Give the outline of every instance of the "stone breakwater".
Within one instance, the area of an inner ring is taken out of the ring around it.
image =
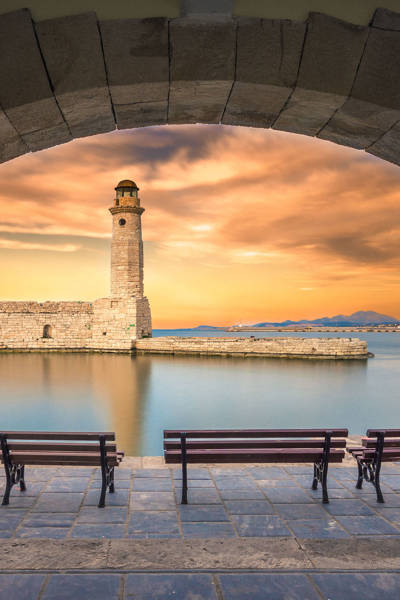
[[[368,350],[367,342],[361,340],[357,338],[291,338],[287,337],[277,338],[246,338],[240,337],[236,338],[220,337],[211,338],[199,337],[186,338],[169,336],[155,338],[141,339],[135,340],[136,353],[208,355],[243,357],[330,359],[366,359],[373,356]]]

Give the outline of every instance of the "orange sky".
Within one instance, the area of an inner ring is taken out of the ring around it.
[[[89,300],[108,295],[111,217],[107,209],[112,203],[116,182],[126,178],[134,179],[141,190],[145,252],[145,291],[151,302],[154,327],[178,327],[321,317],[361,310],[374,310],[400,318],[400,261],[400,169],[367,154],[323,141],[275,131],[215,126],[167,126],[112,133],[79,140],[0,165],[0,257],[1,299],[62,299]]]

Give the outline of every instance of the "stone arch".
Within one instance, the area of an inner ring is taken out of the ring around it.
[[[53,337],[54,330],[53,326],[49,324],[45,324],[43,328],[43,333],[42,337],[48,339],[52,339]]]
[[[195,15],[177,18],[124,19],[99,22],[94,12],[33,22],[28,8],[0,15],[0,163],[23,154],[64,143],[72,139],[113,130],[171,123],[217,123],[279,129],[317,137],[363,150],[389,161],[400,164],[400,22],[400,14],[384,9],[377,9],[369,26],[356,25],[319,13],[311,13],[306,22],[213,15]]]

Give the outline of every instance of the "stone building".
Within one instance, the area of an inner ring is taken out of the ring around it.
[[[143,294],[143,247],[141,225],[141,216],[145,209],[140,206],[139,189],[133,181],[123,180],[117,184],[113,206],[109,209],[112,215],[111,272],[111,296],[90,302],[72,301],[48,302],[12,301],[0,302],[0,349],[29,350],[82,350],[127,351],[134,349],[136,338],[151,337],[152,333],[150,306],[148,300]]]

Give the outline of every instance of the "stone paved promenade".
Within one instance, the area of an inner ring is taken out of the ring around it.
[[[385,464],[382,476],[385,504],[377,505],[373,488],[367,483],[361,491],[355,489],[356,469],[351,461],[329,470],[330,505],[322,505],[320,491],[310,490],[312,466],[216,466],[189,468],[189,506],[179,505],[181,469],[170,469],[153,459],[153,468],[143,468],[137,460],[129,459],[116,472],[116,493],[108,496],[105,509],[97,509],[100,480],[99,469],[66,467],[60,468],[26,468],[27,491],[22,493],[14,487],[9,506],[0,508],[1,565],[0,574],[0,597],[9,600],[91,599],[178,600],[373,600],[397,600],[400,596],[400,464]]]
[[[328,482],[330,504],[324,505],[321,501],[321,490],[311,491],[312,466],[261,466],[234,468],[218,467],[189,469],[189,504],[184,506],[179,504],[181,475],[180,469],[158,468],[140,469],[116,468],[116,493],[107,495],[105,509],[97,509],[100,483],[99,469],[83,467],[43,468],[26,468],[27,491],[22,493],[14,486],[9,506],[0,506],[0,537],[13,539],[28,538],[74,539],[102,538],[119,539],[184,538],[286,537],[290,538],[339,539],[357,536],[400,536],[400,465],[392,464],[383,468],[382,489],[385,496],[385,504],[377,504],[374,490],[370,484],[364,483],[364,490],[355,490],[356,467],[330,467]]]

